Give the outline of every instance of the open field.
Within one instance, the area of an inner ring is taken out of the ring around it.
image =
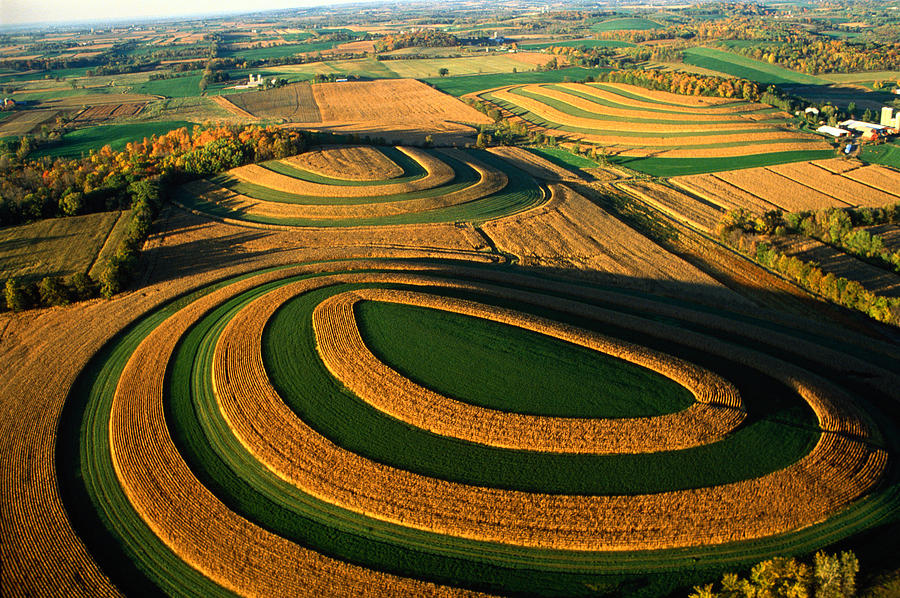
[[[756,60],[731,52],[703,47],[687,48],[684,53],[684,62],[728,75],[739,77],[764,84],[785,85],[828,85],[832,82],[823,78],[794,71],[772,64]]]
[[[0,136],[19,136],[28,134],[40,129],[41,125],[46,124],[53,124],[60,112],[56,110],[22,110],[4,116],[0,123]]]
[[[479,99],[492,103],[533,127],[553,136],[586,141],[604,146],[605,151],[625,163],[631,158],[660,160],[664,164],[667,159],[735,157],[738,162],[758,159],[770,164],[798,159],[793,152],[827,151],[830,146],[817,138],[787,127],[786,115],[766,105],[725,100],[721,98],[699,98],[646,90],[631,86],[600,83],[590,84],[563,84],[525,85],[502,88],[476,94]],[[693,172],[700,172],[695,162]],[[819,153],[809,157],[824,157]]]
[[[452,76],[424,79],[425,82],[444,92],[454,96],[461,96],[489,89],[506,86],[515,83],[525,84],[534,83],[548,83],[583,80],[607,69],[591,69],[580,67],[569,67],[557,70],[541,72],[524,72],[520,69],[517,73],[460,76],[456,77]]]
[[[187,184],[179,192],[178,201],[188,208],[232,221],[278,226],[335,227],[456,221],[482,221],[529,208],[544,201],[544,192],[532,178],[511,164],[489,153],[448,149],[430,152],[409,148],[389,149],[395,164],[402,164],[403,175],[379,180],[333,179],[302,169],[302,158],[242,167],[215,178]],[[370,154],[376,164],[383,164],[384,153]]]
[[[465,136],[474,130],[466,124],[485,124],[491,121],[486,116],[461,102],[412,79],[399,79],[368,82],[325,83],[312,85],[301,83],[262,92],[255,91],[227,96],[228,100],[244,111],[258,117],[277,118],[305,125],[310,128],[340,132],[379,135],[390,139],[403,138],[403,131],[410,130],[419,132],[419,138],[430,133]]]
[[[118,239],[107,240],[111,237],[117,237],[123,233],[122,227],[129,220],[129,212],[116,211],[48,220],[0,229],[0,280],[17,277],[36,282],[45,276],[68,276],[78,272],[87,273],[106,247],[115,248]]]
[[[38,150],[34,153],[32,157],[77,157],[88,154],[93,150],[98,150],[104,146],[109,145],[113,151],[123,150],[128,142],[141,141],[154,135],[160,135],[182,127],[192,127],[193,123],[185,121],[163,121],[161,122],[135,122],[127,124],[100,125],[79,129],[66,134],[62,138],[58,143]]]
[[[900,201],[900,173],[877,166],[860,167],[858,163],[845,163],[827,160],[819,162],[802,162],[692,176],[676,177],[671,183],[726,211],[741,208],[759,214],[775,208],[790,212],[820,210],[829,207],[883,207]],[[841,168],[835,164],[847,164],[848,168]],[[833,170],[844,170],[840,174]]]
[[[900,144],[894,143],[885,143],[877,145],[867,145],[863,147],[860,154],[860,158],[867,162],[889,166],[894,168],[900,170]]]
[[[397,77],[421,79],[438,77],[440,68],[447,68],[450,76],[457,76],[481,74],[501,73],[510,74],[515,69],[519,71],[533,71],[536,64],[547,64],[554,56],[545,54],[524,52],[512,54],[490,54],[474,57],[403,60],[384,61],[382,64]]]

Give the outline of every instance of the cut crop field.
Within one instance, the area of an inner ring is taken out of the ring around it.
[[[684,52],[684,61],[689,64],[701,67],[727,75],[743,78],[766,85],[830,85],[831,81],[818,77],[794,71],[775,65],[753,59],[731,52],[703,47],[687,48]]]
[[[118,237],[123,234],[131,213],[115,211],[87,215],[45,220],[30,224],[0,228],[0,280],[16,277],[35,282],[46,276],[67,276],[77,273],[87,273],[103,254],[107,254],[117,246]]]
[[[462,102],[413,79],[386,79],[369,82],[348,82],[315,84],[299,83],[272,90],[247,92],[228,96],[228,100],[241,110],[260,118],[276,118],[303,125],[307,128],[341,133],[380,136],[392,140],[405,137],[404,133],[415,133],[419,142],[428,134],[453,136],[454,140],[475,134],[471,125],[491,123],[490,119]]]
[[[440,77],[423,79],[423,81],[441,91],[457,97],[489,89],[516,84],[553,83],[584,80],[588,77],[593,77],[609,69],[592,69],[581,67],[570,67],[556,70],[540,72],[520,70],[516,73],[492,74],[461,76]]]
[[[716,98],[702,98],[652,91],[628,85],[603,83],[562,83],[554,84],[510,86],[476,94],[480,100],[492,103],[530,126],[552,136],[589,142],[603,146],[607,152],[623,163],[633,161],[638,170],[643,161],[652,159],[664,165],[666,160],[698,159],[693,172],[701,172],[701,160],[733,157],[736,162],[760,160],[767,164],[797,160],[797,152],[826,151],[831,147],[817,137],[787,127],[787,115],[771,106]],[[808,157],[824,157],[819,153]]]
[[[545,192],[532,177],[506,161],[488,152],[472,150],[451,150],[427,151],[410,148],[342,148],[337,146],[311,152],[283,160],[237,168],[215,178],[187,184],[178,192],[178,201],[187,208],[225,219],[262,225],[328,227],[488,220],[529,208],[545,201]],[[332,165],[339,165],[351,156],[365,160],[346,176],[334,177],[338,173]],[[367,173],[361,180],[357,173]]]
[[[787,212],[818,210],[830,207],[884,207],[900,201],[900,172],[877,166],[861,166],[857,163],[831,160],[800,162],[779,165],[672,178],[672,183],[707,202],[724,210],[745,209],[757,214],[773,209],[780,209]]]
[[[542,65],[553,59],[552,55],[529,52],[510,54],[491,54],[473,57],[421,59],[383,61],[382,64],[397,77],[421,79],[438,77],[441,68],[447,68],[450,75],[464,75],[502,73],[511,74],[514,69],[518,71],[532,71],[538,63]]]
[[[879,525],[898,506],[898,482],[887,461],[896,449],[892,425],[830,366],[837,360],[873,378],[894,376],[879,359],[868,361],[801,331],[752,318],[610,286],[566,283],[520,270],[447,261],[355,260],[287,265],[220,281],[146,313],[90,360],[70,392],[56,464],[76,469],[61,485],[66,511],[84,535],[87,552],[123,587],[193,595],[335,593],[423,595],[520,594],[575,597],[597,591],[642,596],[667,595],[717,572],[775,555],[805,553]],[[576,441],[584,450],[565,453],[505,445],[507,437],[525,445],[535,424],[544,432],[534,439],[557,447]],[[418,384],[431,390],[409,403],[406,392]],[[563,388],[569,401],[547,400]]]

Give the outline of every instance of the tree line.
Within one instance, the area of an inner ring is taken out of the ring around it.
[[[821,296],[836,304],[861,312],[881,322],[900,326],[900,298],[881,296],[865,288],[858,282],[823,271],[817,263],[805,261],[795,256],[788,256],[774,248],[767,240],[768,235],[788,234],[789,227],[796,226],[798,231],[809,230],[811,237],[818,229],[819,223],[824,223],[828,228],[823,229],[824,238],[833,239],[831,224],[844,220],[838,213],[850,214],[841,210],[819,217],[815,215],[790,215],[786,217],[777,209],[755,217],[745,210],[734,210],[725,215],[717,228],[721,240],[762,266],[779,273],[792,280],[808,291]],[[840,243],[854,244],[850,231],[845,231],[841,223],[834,230]],[[885,217],[896,219],[898,213],[896,205],[884,210]]]
[[[847,551],[832,555],[821,551],[816,553],[811,564],[792,558],[779,557],[761,562],[753,567],[745,579],[734,573],[725,574],[719,583],[695,587],[689,598],[766,598],[785,597],[808,598],[853,598],[857,591],[856,577],[859,570],[859,562],[854,553]]]

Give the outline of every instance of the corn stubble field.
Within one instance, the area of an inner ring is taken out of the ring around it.
[[[598,168],[592,181],[521,148],[464,149],[358,145],[317,147],[297,156],[234,169],[181,187],[144,250],[145,272],[140,289],[112,299],[0,318],[0,418],[3,586],[21,594],[78,595],[162,593],[193,596],[278,595],[664,595],[773,555],[804,553],[854,538],[892,519],[900,506],[895,418],[900,350],[865,321],[846,327],[764,305],[696,257],[650,239],[610,199],[624,193],[679,221],[710,230],[726,210],[885,204],[897,200],[898,173],[885,168],[824,161],[677,178],[668,185]],[[641,90],[649,104],[685,114],[714,144],[719,133],[782,143],[766,106],[683,98]],[[631,118],[622,86],[560,85],[494,90],[490,97],[581,126],[574,110],[606,105],[609,117]],[[340,88],[312,87],[320,121],[339,120]],[[457,119],[438,107],[423,120]],[[242,111],[267,110],[230,96]],[[373,118],[361,101],[353,118]],[[401,81],[398,95],[419,88]]]

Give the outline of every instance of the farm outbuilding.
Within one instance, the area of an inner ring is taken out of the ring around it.
[[[818,133],[828,135],[837,138],[849,136],[850,132],[844,129],[826,125],[824,125],[815,130]]]

